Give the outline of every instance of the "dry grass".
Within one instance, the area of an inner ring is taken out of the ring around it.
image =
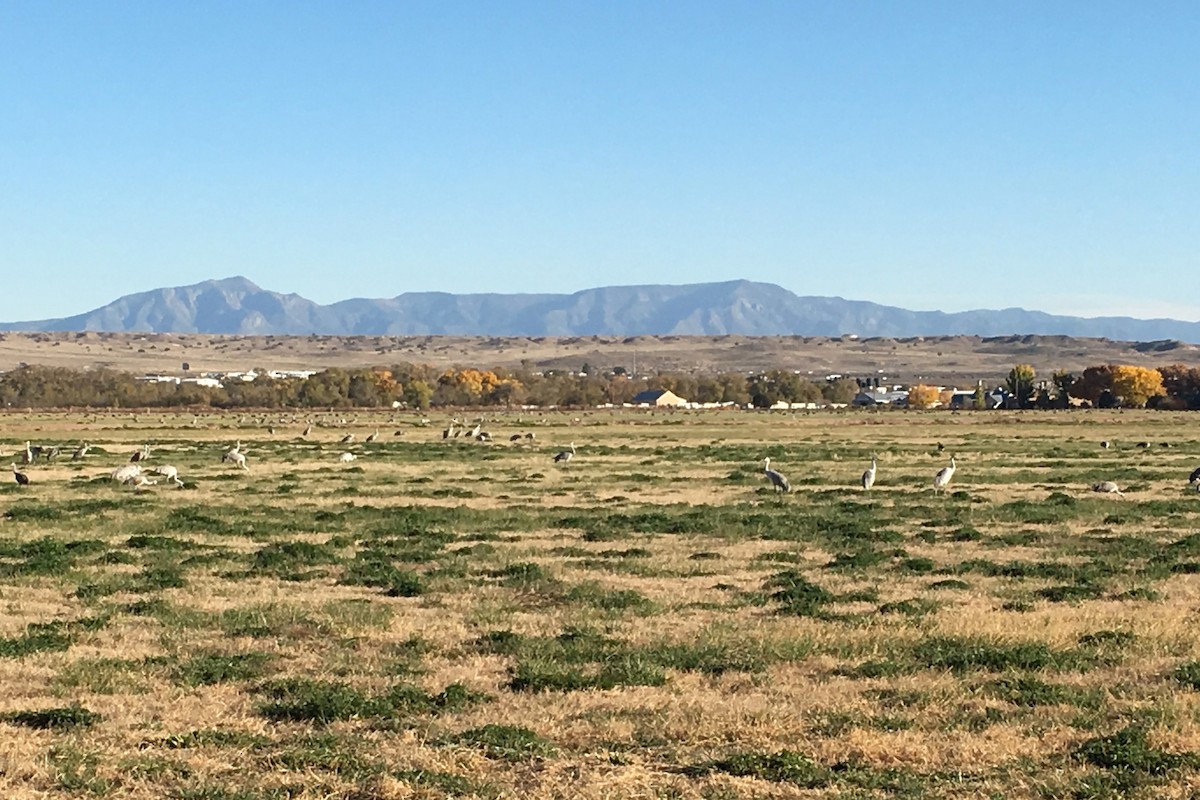
[[[441,421],[363,412],[356,414],[5,414],[0,449],[91,440],[96,447],[83,463],[31,464],[32,487],[0,487],[0,789],[4,797],[254,798],[563,797],[1188,797],[1200,779],[1200,722],[1195,609],[1200,596],[1200,499],[1183,485],[1200,444],[1189,415],[1117,412],[1058,414],[528,414],[487,420],[494,435],[537,429],[537,447],[441,441]],[[174,463],[188,486],[132,492],[103,478],[147,440],[155,463]],[[349,466],[337,462],[342,433],[387,433]],[[795,492],[776,498],[760,472],[764,454],[791,478]],[[934,497],[930,478],[952,452],[960,465],[948,495]],[[219,454],[236,439],[250,447],[249,473],[219,463]],[[879,455],[879,483],[868,495],[856,483],[872,452]],[[580,454],[564,469],[549,457],[572,439]],[[1089,485],[1117,479],[1126,497],[1095,496]],[[1171,441],[1173,448],[1135,449],[1137,440]]]
[[[22,362],[79,369],[101,366],[135,372],[177,374],[185,361],[193,371],[243,371],[259,367],[287,370],[384,366],[404,362],[444,367],[459,366],[578,370],[586,363],[602,371],[620,366],[649,375],[659,371],[704,372],[789,369],[822,377],[831,373],[886,377],[895,382],[929,382],[973,386],[977,380],[1001,381],[1015,363],[1029,363],[1046,376],[1059,368],[1079,373],[1087,366],[1116,363],[1153,367],[1175,363],[1200,364],[1200,347],[1176,342],[1139,343],[1059,336],[1009,336],[1005,337],[937,336],[904,338],[696,336],[464,337],[446,336],[241,336],[234,335],[71,332],[17,333],[0,333],[0,370],[12,369]]]

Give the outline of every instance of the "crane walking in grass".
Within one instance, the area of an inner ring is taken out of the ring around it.
[[[770,457],[764,458],[764,474],[770,479],[776,493],[787,493],[791,491],[790,483],[786,477],[781,473],[770,468]]]
[[[568,450],[561,451],[554,456],[554,462],[566,465],[573,458],[576,453],[576,446],[574,442],[571,442]]]
[[[955,457],[951,457],[949,466],[943,468],[936,473],[933,481],[935,493],[939,490],[945,490],[953,477],[956,469]]]

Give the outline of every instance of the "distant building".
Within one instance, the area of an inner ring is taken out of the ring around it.
[[[688,401],[679,397],[669,390],[649,390],[636,395],[631,401],[633,405],[643,405],[659,407],[670,407],[683,406],[687,405]]]
[[[865,389],[857,394],[852,401],[853,406],[869,406],[886,405],[898,407],[907,407],[908,391],[879,387],[877,388]]]

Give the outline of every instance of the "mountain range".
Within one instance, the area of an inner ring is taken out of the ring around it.
[[[770,335],[896,337],[951,335],[1002,336],[1017,334],[1060,335],[1134,341],[1177,340],[1200,344],[1200,323],[1166,319],[1062,316],[1016,308],[959,312],[919,311],[833,297],[799,296],[777,285],[743,280],[714,283],[601,287],[568,294],[463,294],[412,292],[385,299],[348,299],[324,306],[297,295],[264,290],[244,277],[235,277],[127,295],[92,311],[57,319],[0,323],[0,331],[56,331],[155,332],[256,335],[452,335],[475,336],[690,335]]]

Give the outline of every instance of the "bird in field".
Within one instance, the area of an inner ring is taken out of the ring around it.
[[[862,487],[866,490],[871,489],[876,479],[877,465],[876,458],[872,458],[871,466],[862,474],[861,479]]]
[[[935,474],[933,482],[935,493],[939,490],[944,490],[953,477],[956,469],[956,463],[954,457],[951,457],[949,466],[944,467]]]
[[[348,444],[352,442],[355,437],[355,433],[348,433],[341,438],[340,443],[344,444]]]
[[[72,460],[76,461],[81,460],[86,456],[90,448],[90,443],[84,442],[72,455]]]
[[[313,426],[310,424],[302,431],[301,436],[306,437],[312,432]]]
[[[224,463],[232,463],[239,468],[248,471],[245,454],[242,450],[242,445],[239,440],[234,446],[223,454],[221,461]]]
[[[770,468],[770,457],[764,458],[764,473],[770,480],[776,493],[785,493],[790,492],[790,484],[786,477],[781,473]]]
[[[18,470],[15,462],[11,466],[15,481],[20,486],[26,486],[30,485],[30,480],[27,474]]]
[[[170,465],[161,465],[154,468],[153,472],[161,476],[166,480],[174,484],[180,488],[183,488],[185,484],[179,477],[177,468]]]
[[[1111,443],[1107,440],[1100,441],[1100,445],[1102,449],[1108,449],[1111,447]]]
[[[129,463],[122,466],[112,471],[110,476],[114,482],[121,484],[131,484],[142,475],[142,467],[135,463]]]
[[[147,460],[150,455],[150,446],[146,444],[141,448],[143,449],[134,452],[129,459],[130,463],[136,463]]]
[[[573,458],[576,452],[576,447],[574,441],[570,445],[568,450],[561,451],[554,456],[553,461],[556,463],[566,464]]]
[[[1192,472],[1189,477],[1189,484],[1200,482],[1200,468],[1198,468]]]
[[[376,441],[380,432],[377,427],[374,432],[366,437],[365,443],[370,443]]]
[[[1092,489],[1094,492],[1101,493],[1115,494],[1123,497],[1123,494],[1116,483],[1112,481],[1103,481],[1093,484]]]

